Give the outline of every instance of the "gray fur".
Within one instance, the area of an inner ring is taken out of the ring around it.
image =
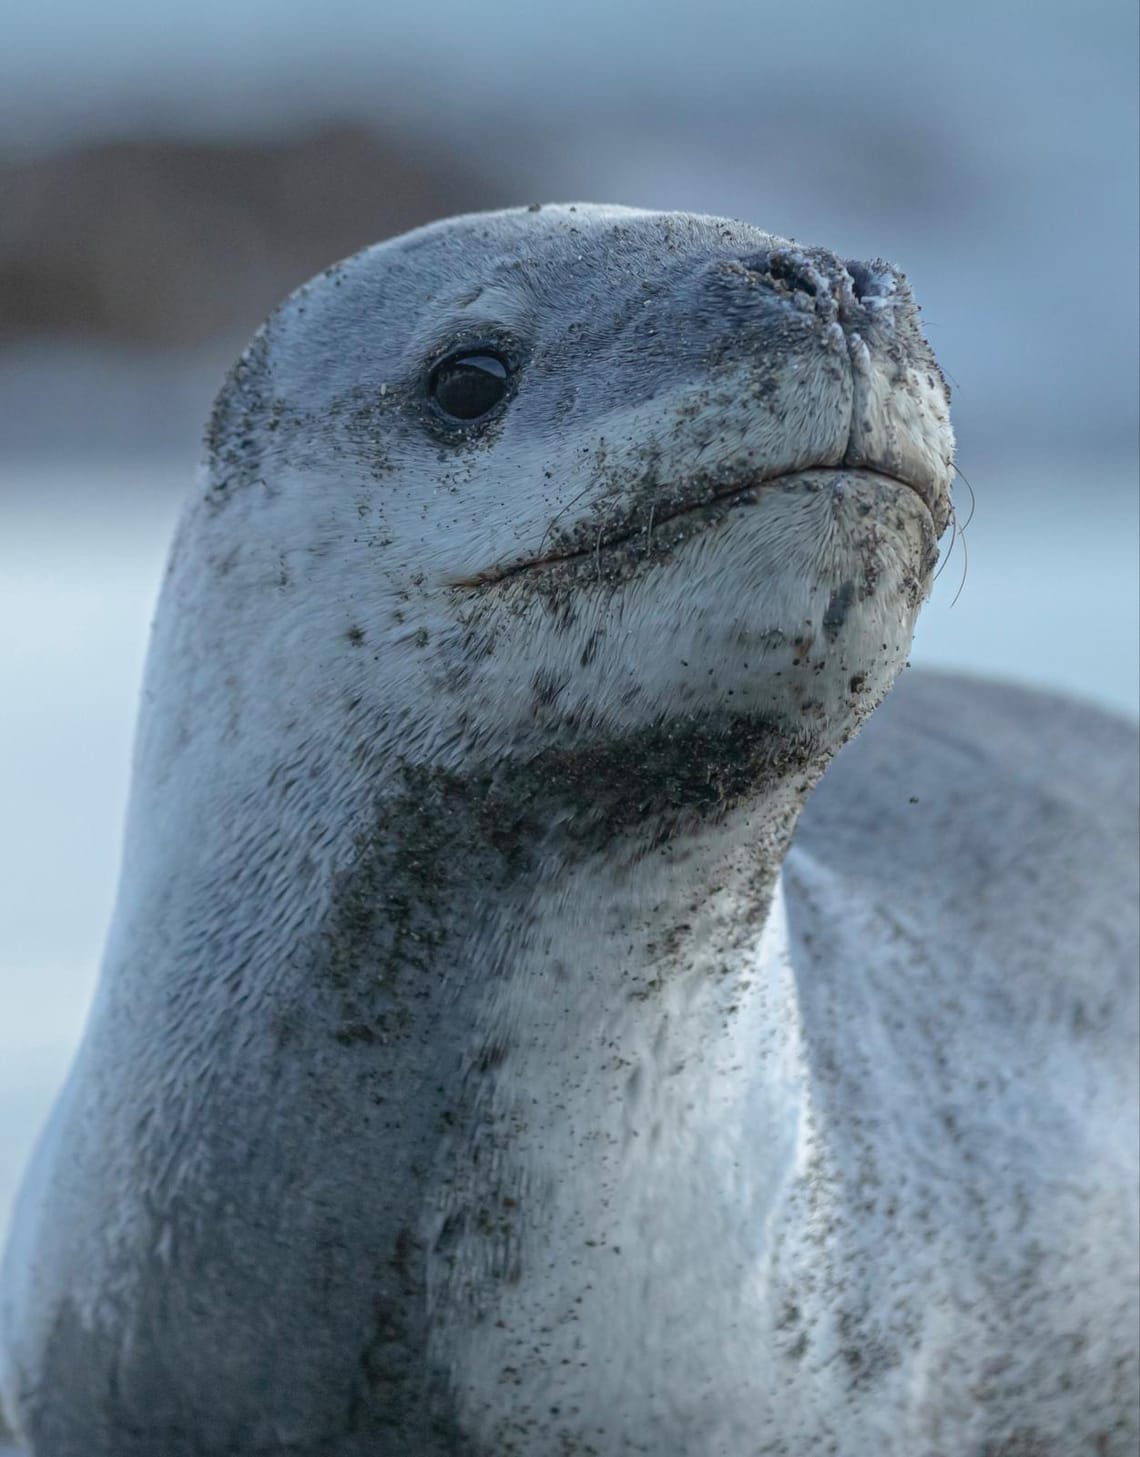
[[[910,679],[846,750],[902,669],[948,515],[952,448],[947,394],[903,276],[721,220],[573,206],[455,219],[364,252],[303,287],[268,322],[229,376],[209,426],[205,467],[176,536],[147,666],[118,905],[86,1038],[28,1172],[0,1285],[0,1392],[36,1457],[509,1457],[1012,1456],[1126,1453],[1136,1430],[1135,1195],[1135,909],[1125,821],[1135,740],[1094,713],[960,680]],[[424,387],[434,361],[461,345],[497,348],[515,368],[507,407],[482,425],[457,427],[434,410]]]

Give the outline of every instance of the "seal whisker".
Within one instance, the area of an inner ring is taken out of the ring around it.
[[[961,581],[958,589],[950,604],[951,609],[955,606],[961,595],[965,585],[968,573],[968,546],[965,534],[964,528],[957,533],[961,540],[963,559],[963,567]]]
[[[951,540],[946,552],[933,576],[933,582],[938,581],[952,557],[957,542],[958,534],[957,512],[951,500],[948,511],[948,521],[951,531]]]
[[[577,493],[565,503],[559,509],[549,521],[541,539],[537,555],[539,559],[543,557],[547,540],[561,516],[562,516],[588,494],[595,483],[591,480]]]
[[[955,461],[953,468],[956,474],[962,481],[966,487],[970,495],[970,511],[966,521],[962,524],[960,529],[963,531],[968,527],[973,518],[976,507],[976,497],[974,491],[970,482]]]

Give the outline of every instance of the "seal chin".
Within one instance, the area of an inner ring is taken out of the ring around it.
[[[455,595],[464,636],[455,646],[463,665],[462,708],[466,725],[494,723],[508,755],[532,738],[536,711],[547,738],[574,744],[585,731],[617,737],[670,718],[725,714],[762,719],[822,762],[882,698],[907,660],[916,617],[928,591],[936,558],[934,525],[923,495],[911,483],[863,470],[827,469],[794,472],[680,513],[665,523],[590,551],[530,565]]]

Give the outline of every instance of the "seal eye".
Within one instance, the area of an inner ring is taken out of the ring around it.
[[[502,357],[489,350],[452,354],[433,367],[428,380],[428,394],[442,412],[456,420],[473,422],[489,414],[507,395],[510,375],[509,367]]]

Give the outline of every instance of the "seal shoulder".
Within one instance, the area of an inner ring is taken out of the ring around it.
[[[1138,849],[1136,831],[1140,784],[1137,729],[1126,720],[1057,694],[959,675],[913,672],[907,674],[856,740],[842,750],[809,801],[794,843],[829,870],[897,905],[919,907],[932,932],[1005,963],[1084,982],[1087,992],[1134,1000],[1136,978]]]

